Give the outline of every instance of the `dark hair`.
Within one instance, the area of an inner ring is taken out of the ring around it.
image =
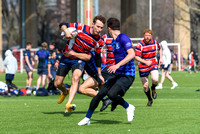
[[[116,18],[109,18],[107,21],[107,27],[109,27],[113,30],[120,30],[120,21]]]
[[[26,42],[26,46],[31,45],[33,44],[30,42]]]
[[[93,20],[94,25],[98,19],[99,20],[104,24],[106,23],[106,21],[105,17],[101,16],[103,15],[97,15],[99,16],[95,16]]]

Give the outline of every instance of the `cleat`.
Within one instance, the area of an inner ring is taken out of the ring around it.
[[[133,105],[129,104],[129,107],[126,109],[128,122],[131,122],[133,120],[134,116],[135,107]]]
[[[155,98],[156,100],[157,96],[156,90],[152,90],[152,96],[154,100]]]
[[[62,93],[61,93],[59,98],[57,102],[59,104],[60,104],[64,101],[65,97],[69,94],[69,87],[67,90],[67,94],[65,95]]]
[[[103,101],[103,104],[100,110],[101,112],[107,108],[112,102],[108,97],[107,99]]]
[[[198,91],[200,91],[200,89],[195,90]]]
[[[111,111],[114,111],[116,109],[117,105],[116,103],[112,102],[111,107]]]
[[[179,85],[175,82],[174,82],[172,87],[170,88],[173,89]]]
[[[155,89],[163,89],[162,84],[160,82],[158,86],[157,85]]]
[[[151,107],[153,102],[153,100],[149,100],[146,106]]]
[[[78,123],[79,126],[88,125],[90,125],[90,119],[86,117]]]
[[[75,110],[76,109],[76,105],[74,104],[66,104],[65,109],[65,113],[67,113]]]

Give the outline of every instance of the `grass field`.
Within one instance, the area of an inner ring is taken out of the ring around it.
[[[10,133],[8,134],[16,133],[23,134],[21,133],[42,134],[60,134],[58,133],[67,134],[139,134],[200,134],[200,92],[196,92],[195,90],[200,87],[200,73],[189,74],[186,72],[177,72],[173,71],[172,75],[179,85],[178,87],[173,90],[170,89],[171,85],[167,79],[164,84],[164,89],[160,90],[157,90],[158,96],[151,107],[146,107],[147,100],[142,88],[141,82],[137,72],[135,81],[124,97],[127,101],[136,107],[134,120],[129,124],[127,121],[126,111],[119,105],[116,110],[112,112],[110,110],[110,106],[103,112],[99,112],[102,102],[96,110],[91,120],[91,125],[87,126],[78,126],[77,123],[85,117],[91,98],[83,95],[77,94],[73,102],[73,103],[77,105],[77,109],[71,113],[64,113],[65,103],[57,104],[58,95],[43,97],[30,96],[8,97],[4,97],[0,96],[0,133],[3,134]],[[25,87],[25,82],[26,74],[21,74],[17,73],[14,81],[13,82],[21,88]],[[0,80],[4,82],[5,74],[0,74]],[[37,74],[34,74],[34,78],[33,85],[36,85]],[[66,81],[70,81],[69,77],[67,77]]]

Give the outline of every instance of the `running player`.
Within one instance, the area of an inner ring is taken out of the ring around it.
[[[107,25],[108,31],[111,36],[114,40],[113,50],[115,59],[115,65],[113,65],[108,68],[108,72],[114,74],[109,77],[105,83],[99,91],[99,92],[92,100],[85,118],[78,123],[79,126],[85,125],[89,125],[90,123],[90,119],[95,109],[97,108],[100,101],[103,97],[107,95],[110,99],[118,105],[118,104],[122,106],[126,109],[128,121],[130,122],[133,120],[135,107],[124,100],[121,96],[123,96],[132,84],[135,78],[135,74],[134,55],[135,57],[133,46],[132,48],[132,43],[130,39],[126,34],[120,33],[120,23],[118,19],[114,18],[110,18],[109,20],[108,18]]]
[[[110,73],[109,74],[107,70],[110,66],[114,65],[115,61],[114,57],[112,44],[113,38],[110,38],[107,34],[101,37],[103,38],[105,43],[103,48],[102,51],[102,59],[101,70],[102,70],[100,75],[102,75],[104,79],[104,81],[106,81],[109,75],[113,75]],[[85,82],[81,84],[78,90],[80,94],[81,93],[87,95],[91,97],[93,97],[97,95],[98,91],[94,89],[101,85],[96,81],[94,77],[90,77],[84,81]],[[106,97],[105,97],[102,99],[103,103],[102,108],[99,110],[102,111],[106,109],[108,105],[112,103],[112,101]],[[89,70],[88,74],[91,74],[90,71],[97,67],[89,67],[88,72]],[[86,65],[87,67],[88,63],[90,66],[89,61],[88,61]],[[94,66],[95,66],[94,62],[93,64],[90,64]],[[89,60],[91,61],[94,59]]]
[[[27,42],[26,45],[26,50],[24,52],[25,65],[25,69],[27,73],[26,85],[27,83],[26,89],[30,89],[33,78],[33,64],[34,64],[32,60],[31,59],[31,55],[30,50],[32,47],[32,43],[31,42]]]
[[[63,92],[60,97],[58,101],[59,104],[63,102],[63,101],[69,92],[69,97],[67,103],[65,107],[65,112],[70,112],[76,108],[76,104],[71,104],[76,93],[78,88],[78,83],[84,69],[85,63],[85,61],[88,61],[91,57],[90,51],[94,48],[103,45],[103,41],[100,36],[99,34],[103,29],[106,20],[103,16],[99,15],[100,16],[96,16],[93,20],[92,26],[91,27],[80,23],[61,23],[60,26],[61,30],[65,32],[65,35],[67,39],[71,39],[72,37],[72,33],[66,28],[71,27],[73,27],[77,29],[77,30],[81,30],[82,32],[77,34],[75,38],[75,42],[72,47],[72,51],[69,52],[76,52],[76,55],[72,56],[69,56],[67,52],[63,55],[60,61],[59,66],[55,80],[54,85]],[[72,84],[69,91],[64,87],[63,81],[66,75],[72,68]],[[101,65],[100,48],[96,48],[96,56],[100,58],[96,58],[96,61],[98,69],[98,72],[100,75],[101,71]],[[66,45],[65,48],[66,51],[69,51],[68,49],[68,45]],[[103,82],[103,77],[99,76],[102,80]]]
[[[160,54],[160,59],[159,61],[161,65],[162,63],[162,49],[158,42],[157,41],[152,39],[152,31],[148,29],[147,28],[144,32],[144,40],[141,40],[137,45],[135,51],[135,59],[140,62],[138,66],[139,68],[139,74],[143,85],[144,91],[148,99],[148,101],[147,106],[151,106],[153,102],[150,91],[149,87],[149,83],[148,78],[149,74],[151,75],[152,85],[151,87],[152,93],[153,98],[156,99],[157,95],[155,88],[157,86],[158,82],[159,75],[158,74],[158,62],[156,56],[157,50],[159,49],[160,51],[159,56]]]

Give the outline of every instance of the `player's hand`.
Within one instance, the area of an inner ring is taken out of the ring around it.
[[[33,69],[34,68],[30,67],[30,70],[33,71]]]
[[[162,65],[163,61],[162,57],[161,59],[160,57],[159,64]]]
[[[51,78],[53,76],[50,74],[48,74],[48,78]]]
[[[149,66],[152,64],[152,61],[148,60],[149,61],[145,61],[145,63],[148,67]]]
[[[54,66],[57,71],[58,69],[59,63],[57,61]]]
[[[116,65],[110,66],[107,71],[110,73],[115,73],[116,71],[120,66],[117,64]]]
[[[68,40],[72,39],[73,35],[72,37],[72,32],[71,32],[67,29],[64,30],[66,39]]]
[[[102,85],[106,82],[105,81],[102,75],[99,75],[99,77],[101,81],[101,85]]]

